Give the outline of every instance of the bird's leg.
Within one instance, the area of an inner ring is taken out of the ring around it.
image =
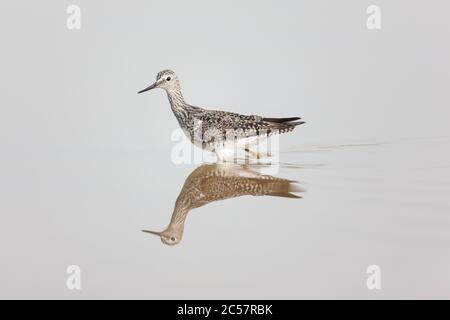
[[[215,153],[217,160],[216,159],[217,163],[223,163],[224,161],[223,156],[221,152],[217,152],[219,151],[215,149],[212,151]]]
[[[246,153],[252,157],[259,160],[261,158],[261,154],[258,152],[256,152],[252,150],[247,146],[245,149]]]
[[[261,158],[264,157],[272,157],[271,149],[270,146],[270,142],[267,137],[262,137],[264,138],[258,137],[258,142],[257,147],[258,145],[258,150],[259,150],[262,143],[263,142],[265,142],[267,147],[265,152],[258,152]]]

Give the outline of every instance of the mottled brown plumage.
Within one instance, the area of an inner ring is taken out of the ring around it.
[[[259,173],[246,166],[231,164],[204,164],[196,169],[188,176],[176,201],[172,217],[169,225],[163,232],[145,231],[160,236],[163,243],[173,245],[180,242],[183,234],[185,220],[188,214],[191,210],[215,201],[238,197],[246,195],[259,196],[274,196],[290,198],[301,198],[292,192],[304,191],[293,181]]]

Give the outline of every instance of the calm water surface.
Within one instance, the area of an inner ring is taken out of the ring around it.
[[[23,198],[6,197],[4,205],[18,208],[8,225],[2,225],[1,246],[3,254],[1,297],[126,298],[417,298],[450,297],[450,202],[448,196],[450,176],[449,139],[433,138],[362,144],[317,145],[294,148],[281,154],[281,165],[275,174],[260,173],[262,166],[185,165],[175,166],[168,159],[148,153],[102,151],[85,156],[63,151],[40,160],[41,171],[26,168],[31,180],[11,181],[6,194],[14,195],[20,187]],[[82,290],[76,292],[65,289],[66,267],[73,263],[82,268]],[[366,287],[366,267],[373,264],[380,265],[382,272],[382,290],[369,292]],[[162,243],[158,236],[141,232],[142,229],[166,232]]]

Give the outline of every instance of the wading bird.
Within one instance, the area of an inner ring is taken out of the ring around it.
[[[257,152],[253,151],[251,147],[256,145],[263,139],[275,134],[290,132],[297,126],[304,123],[299,117],[279,118],[271,118],[254,115],[244,115],[233,112],[210,110],[194,106],[186,103],[181,92],[180,82],[175,72],[168,70],[163,70],[157,74],[156,82],[137,93],[142,93],[155,88],[159,88],[164,89],[167,93],[172,110],[181,128],[190,141],[196,146],[216,153],[219,161],[225,161],[234,156],[235,147],[242,149],[251,157],[260,159],[261,155]]]

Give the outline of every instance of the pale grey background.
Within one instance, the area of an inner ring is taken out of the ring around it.
[[[2,1],[0,5],[1,60],[0,165],[0,298],[446,298],[450,298],[450,228],[449,177],[450,26],[449,1],[153,1]],[[140,232],[140,228],[162,228],[168,223],[176,197],[185,179],[195,166],[175,166],[170,160],[170,134],[178,126],[162,90],[137,96],[136,92],[151,83],[159,70],[173,68],[180,77],[187,102],[251,114],[271,116],[302,116],[308,123],[281,140],[283,161],[306,165],[304,169],[282,169],[278,175],[302,181],[308,190],[301,200],[246,197],[214,203],[196,210],[188,217],[183,241],[176,247],[165,247],[159,240]],[[365,268],[372,263],[382,266],[382,291],[367,291]],[[366,28],[366,7],[372,3],[382,6],[382,30],[372,32]],[[82,266],[82,291],[66,290],[66,267],[72,263]],[[82,28],[78,31],[66,30],[66,6],[77,3],[82,9]],[[374,146],[318,148],[322,144],[333,146],[368,143]]]

